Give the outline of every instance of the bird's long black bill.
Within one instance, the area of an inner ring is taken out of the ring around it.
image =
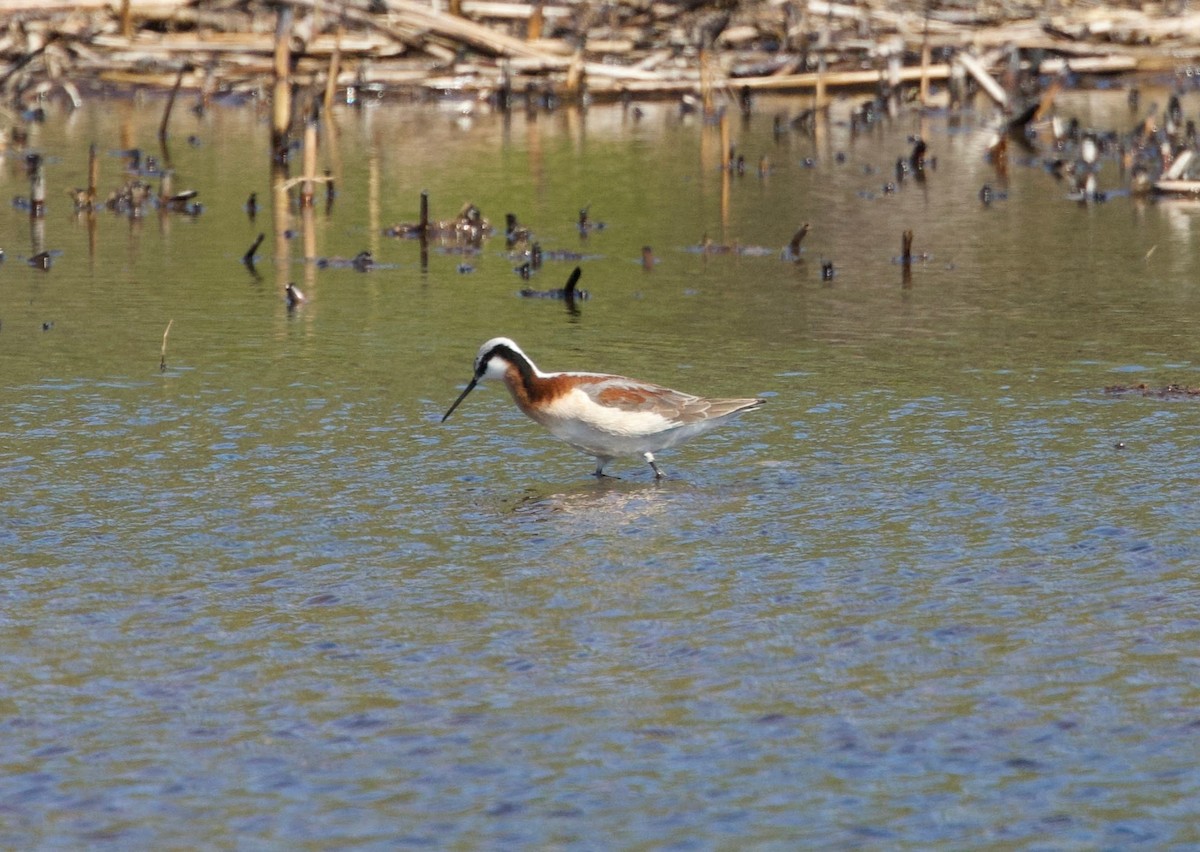
[[[445,421],[465,398],[477,385],[479,379],[473,378],[442,418],[441,423]]]

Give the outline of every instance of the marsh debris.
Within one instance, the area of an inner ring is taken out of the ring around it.
[[[682,111],[710,110],[713,91],[724,91],[742,116],[751,112],[762,91],[810,91],[822,101],[835,88],[871,88],[885,75],[893,93],[903,84],[942,82],[956,92],[970,81],[1022,118],[999,82],[1016,66],[1043,75],[1159,70],[1200,57],[1200,37],[1191,18],[1170,4],[1126,8],[1069,2],[1046,8],[1024,4],[986,4],[973,9],[905,0],[898,3],[780,4],[757,0],[738,4],[614,2],[600,9],[561,3],[451,2],[448,7],[416,0],[348,0],[333,14],[304,1],[199,4],[186,0],[80,7],[29,0],[6,5],[7,25],[0,46],[0,84],[33,122],[47,97],[62,97],[77,107],[87,93],[119,87],[158,89],[175,99],[195,94],[197,115],[214,99],[245,100],[263,95],[262,68],[282,60],[296,89],[324,89],[327,108],[335,97],[353,107],[386,96],[456,95],[485,101],[494,109],[550,110],[591,99],[676,98]],[[803,114],[780,123],[780,132],[805,128]],[[169,136],[170,107],[164,113],[159,136]],[[888,111],[890,95],[871,108],[875,114]]]
[[[1150,386],[1144,383],[1134,385],[1116,385],[1104,387],[1104,393],[1111,395],[1134,395],[1164,399],[1200,399],[1200,388],[1174,384],[1156,387]]]

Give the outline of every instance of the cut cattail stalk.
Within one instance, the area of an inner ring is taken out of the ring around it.
[[[284,162],[287,156],[288,144],[288,132],[291,121],[291,58],[290,43],[292,32],[293,10],[290,5],[283,4],[278,7],[274,51],[274,82],[272,106],[272,151],[274,159],[278,162]]]
[[[43,157],[39,154],[34,153],[27,156],[27,167],[31,182],[30,209],[31,218],[39,219],[44,217],[45,212],[46,185],[45,181]]]
[[[729,125],[728,114],[722,111],[719,121],[720,143],[723,160],[722,168],[728,170],[732,167],[733,153],[731,139],[731,133]]]
[[[312,207],[314,200],[317,162],[317,146],[318,142],[317,123],[315,119],[309,119],[305,124],[303,152],[303,178],[299,201],[299,206],[303,209]]]
[[[173,319],[170,319],[163,335],[160,356],[160,372],[165,372],[167,368],[166,358],[167,342],[168,335],[173,323]]]
[[[527,41],[534,41],[541,40],[544,20],[544,12],[542,2],[535,2],[528,20],[527,29]]]
[[[88,174],[87,200],[88,210],[94,209],[96,204],[99,168],[96,144],[92,143],[89,149]]]
[[[336,31],[334,48],[331,54],[323,100],[324,114],[330,115],[337,89],[337,81],[340,69],[341,51],[341,43],[343,32],[343,26],[339,24]]]

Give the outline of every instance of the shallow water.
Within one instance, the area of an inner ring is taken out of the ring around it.
[[[330,213],[319,206],[310,231],[322,258],[374,252],[371,272],[305,263],[302,236],[275,249],[265,123],[248,105],[177,117],[171,139],[177,189],[198,188],[201,216],[76,217],[65,190],[85,182],[87,144],[98,143],[105,191],[124,181],[117,149],[155,146],[160,102],[97,104],[34,128],[33,145],[48,157],[50,271],[31,269],[28,213],[0,214],[0,549],[5,687],[0,697],[0,846],[458,847],[1159,848],[1199,844],[1197,749],[1197,402],[1103,392],[1109,384],[1197,385],[1195,207],[1187,202],[1074,203],[1038,162],[1013,161],[1005,182],[983,157],[991,115],[900,117],[852,138],[840,103],[820,135],[773,138],[771,116],[802,101],[766,101],[731,134],[751,165],[745,177],[722,174],[718,130],[667,105],[504,117],[436,105],[343,111],[323,156],[339,192]],[[591,462],[521,418],[501,387],[481,387],[442,425],[483,339],[514,336],[544,369],[605,369],[711,395],[767,395],[767,407],[659,459],[669,478],[656,484],[640,460],[615,461],[616,480],[594,481]],[[415,219],[421,190],[444,219],[472,200],[496,223],[511,209],[548,249],[581,253],[521,281],[499,235],[468,257],[382,236],[384,226]],[[1122,92],[1069,92],[1058,109],[1098,128],[1130,128]],[[937,169],[883,193],[914,132],[927,138]],[[520,287],[559,288],[577,263],[591,297],[572,314],[561,301],[518,299]],[[2,191],[28,193],[19,154],[0,161]],[[906,227],[922,254],[907,285],[896,257]],[[813,224],[800,264],[777,255],[802,221]],[[707,238],[769,252],[713,255],[694,250]],[[252,274],[239,260],[259,231],[268,233]],[[290,313],[281,295],[294,280],[310,300]],[[607,226],[581,240],[578,209]],[[988,207],[977,196],[984,182],[1008,194]],[[1116,162],[1105,162],[1101,186],[1120,187]],[[252,222],[241,207],[252,190],[263,208]]]

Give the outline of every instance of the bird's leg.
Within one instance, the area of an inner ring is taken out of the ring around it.
[[[593,474],[597,479],[606,478],[615,478],[603,472],[603,467],[612,459],[608,458],[597,457],[597,467]]]
[[[651,452],[645,452],[643,457],[654,471],[656,480],[664,478],[664,475],[657,465],[653,455]]]

